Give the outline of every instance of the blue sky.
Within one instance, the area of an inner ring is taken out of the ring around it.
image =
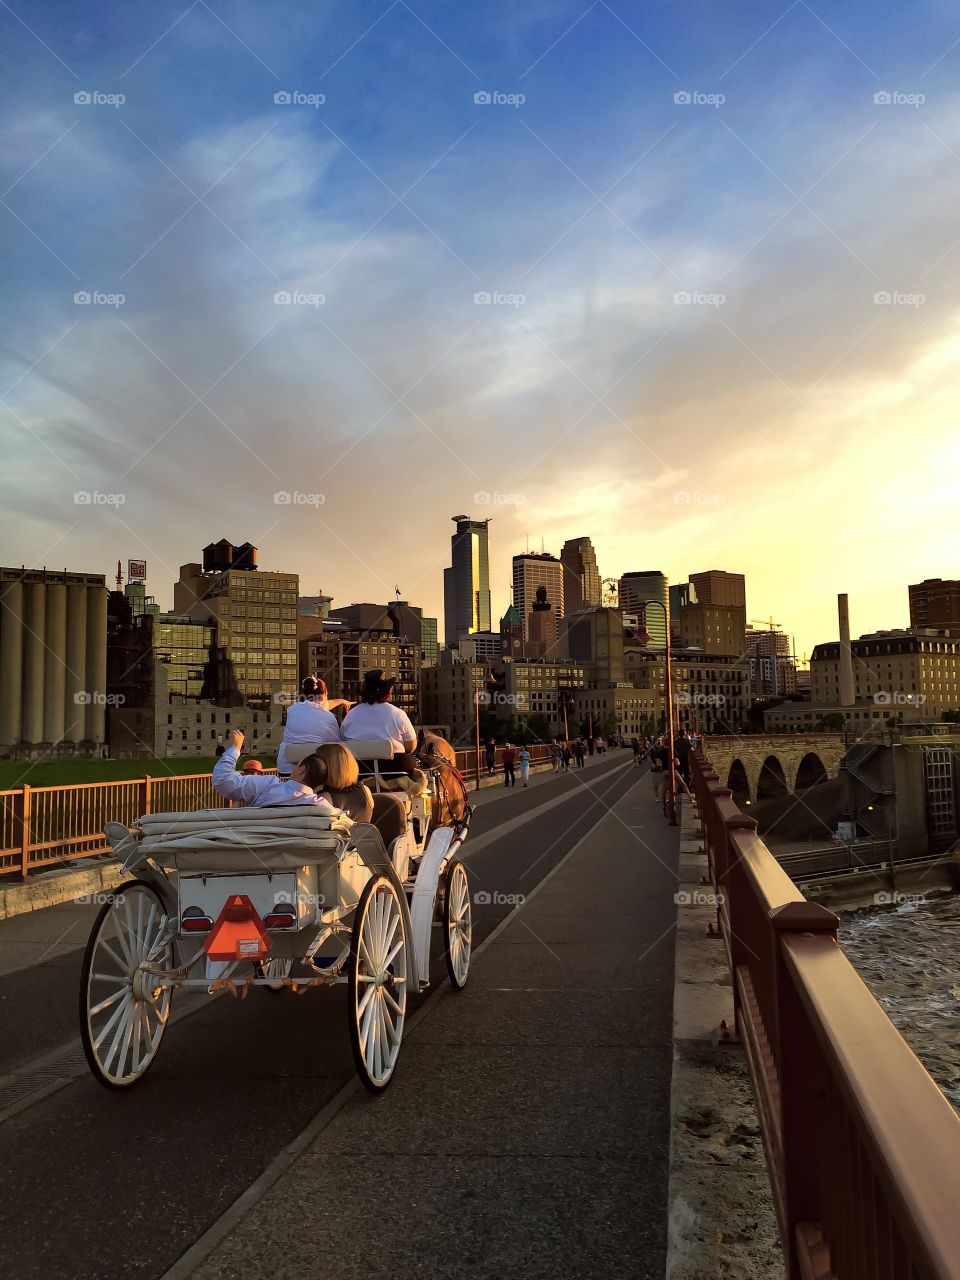
[[[710,566],[747,572],[751,614],[781,619],[804,649],[835,634],[833,594],[849,589],[855,630],[906,623],[906,582],[958,574],[955,543],[928,535],[930,513],[956,500],[957,320],[960,16],[947,4],[898,5],[507,3],[210,4],[199,3],[0,9],[6,49],[3,239],[8,296],[2,357],[3,561],[109,571],[117,558],[146,557],[152,591],[168,606],[177,567],[218,536],[259,543],[262,563],[299,571],[305,592],[322,587],[342,603],[403,592],[439,615],[452,513],[491,514],[495,611],[506,607],[510,555],[525,545],[591,533],[604,575],[658,564],[674,580]],[[324,95],[322,104],[275,102],[275,94]],[[74,94],[124,95],[122,103],[74,101]]]

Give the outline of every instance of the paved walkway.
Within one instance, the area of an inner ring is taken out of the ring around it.
[[[444,989],[409,1021],[397,1077],[385,1095],[372,1099],[354,1084],[347,1086],[234,1207],[168,1273],[168,1280],[193,1275],[199,1280],[344,1280],[348,1278],[521,1277],[663,1277],[665,1265],[677,832],[664,825],[645,778],[608,810],[598,805],[598,822],[476,952],[467,989],[459,995]]]

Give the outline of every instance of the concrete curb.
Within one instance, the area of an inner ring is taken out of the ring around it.
[[[111,858],[102,858],[84,868],[63,868],[38,874],[25,883],[0,886],[0,920],[56,905],[94,896],[114,889],[127,876],[118,860]]]
[[[716,926],[716,905],[702,838],[697,835],[700,820],[692,803],[684,799],[682,809],[676,943],[667,1256],[666,1280],[704,1280],[708,1277],[736,1276],[741,1280],[783,1280],[785,1274],[748,1069],[740,1045],[718,1043],[721,1018],[734,1027],[732,989],[724,940],[708,935],[708,925]]]

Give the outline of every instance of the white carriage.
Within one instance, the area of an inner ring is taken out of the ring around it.
[[[447,972],[457,991],[467,982],[472,939],[471,901],[465,865],[457,855],[469,827],[470,809],[450,825],[437,825],[439,774],[428,771],[425,790],[413,795],[381,789],[378,762],[392,757],[387,743],[350,743],[356,757],[373,762],[374,820],[368,824],[322,815],[305,806],[220,809],[143,816],[134,835],[122,824],[108,824],[106,835],[133,878],[112,893],[98,915],[84,957],[80,997],[81,1040],[92,1072],[108,1088],[134,1085],[153,1063],[169,1021],[173,991],[182,988],[245,996],[250,988],[293,990],[347,984],[349,1031],[358,1075],[374,1093],[387,1086],[397,1065],[408,998],[429,985],[431,940],[435,926],[441,929]]]

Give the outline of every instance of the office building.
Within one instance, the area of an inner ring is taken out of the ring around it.
[[[950,636],[960,636],[960,580],[930,579],[908,586],[910,621],[911,630],[935,629],[944,631]]]
[[[671,613],[672,634],[676,636],[680,647],[699,649],[710,654],[743,655],[746,630],[745,610],[742,606],[690,603],[681,607],[677,614]]]
[[[892,716],[902,709],[919,708],[926,719],[937,720],[947,711],[960,711],[960,637],[949,636],[948,631],[929,629],[895,629],[868,634],[850,642],[854,699],[841,699],[841,643],[837,641],[815,645],[811,659],[811,700],[813,705],[836,708],[871,701]]]
[[[57,758],[73,756],[95,757],[104,754],[106,697],[107,589],[104,575],[79,572],[0,567],[0,755],[16,759]]]
[[[754,695],[760,696],[794,694],[797,690],[797,673],[790,638],[780,630],[756,630],[751,627],[745,631],[742,650],[750,665]]]
[[[468,749],[475,746],[477,697],[478,691],[484,700],[482,707],[492,709],[488,700],[488,663],[464,657],[450,648],[440,652],[437,664],[424,668],[422,675],[423,722],[444,733],[456,750]],[[465,646],[473,641],[464,641]]]
[[[546,588],[547,599],[551,602],[555,619],[565,614],[564,567],[560,560],[548,553],[527,553],[513,556],[513,601],[522,622],[524,640],[529,640],[529,617],[532,611],[538,587]]]
[[[576,612],[588,607],[599,607],[602,603],[601,595],[602,585],[595,552],[590,537],[581,537],[566,540],[561,551],[560,560],[563,567],[563,581],[564,587],[563,612]]]
[[[689,584],[695,594],[695,601],[705,604],[717,606],[731,606],[745,609],[745,575],[719,570],[710,570],[689,575]]]
[[[211,621],[217,628],[217,641],[233,664],[240,693],[245,703],[265,702],[277,691],[294,698],[298,690],[298,608],[299,580],[297,575],[257,568],[257,549],[247,542],[238,547],[222,540],[203,549],[203,564],[192,563],[181,566],[179,579],[174,588],[174,614],[195,621]]]
[[[559,646],[561,657],[584,665],[589,671],[592,682],[601,688],[624,681],[624,660],[626,635],[621,610],[610,608],[598,608],[567,615],[560,620],[561,637]]]
[[[489,572],[488,520],[475,520],[463,515],[452,517],[457,529],[451,538],[451,564],[444,572],[444,589],[445,645],[452,647],[462,638],[476,631],[489,631],[491,627],[491,602]]]
[[[640,614],[643,619],[643,624],[650,638],[650,646],[657,649],[666,649],[666,615],[669,604],[668,581],[665,575],[658,571],[637,571],[624,574],[619,580],[619,607],[623,612]],[[652,608],[647,608],[647,604],[653,604]]]
[[[534,658],[557,657],[557,619],[544,586],[536,588],[536,596],[527,623],[528,639],[526,643],[527,656]]]

